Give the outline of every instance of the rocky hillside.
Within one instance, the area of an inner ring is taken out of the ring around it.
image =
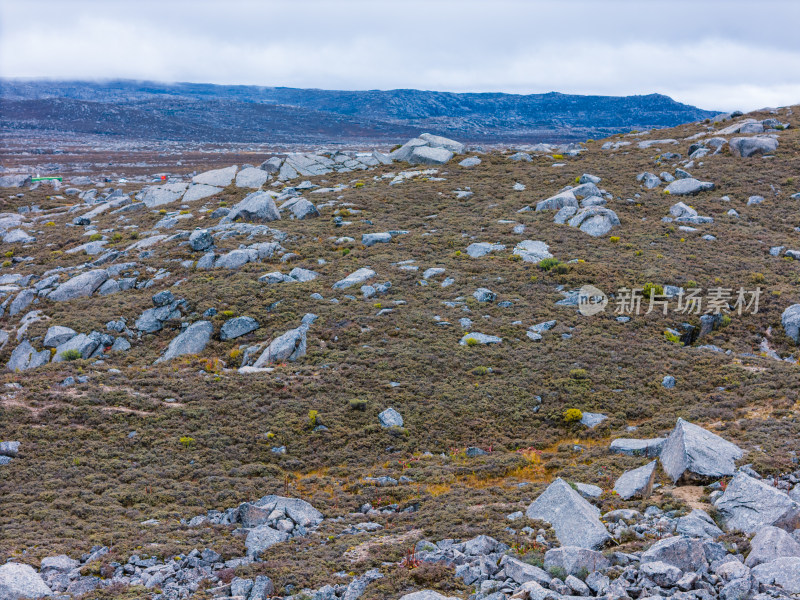
[[[800,222],[800,119],[794,107],[570,144],[515,147],[488,152],[434,134],[415,137],[393,151],[251,154],[251,164],[233,164],[225,154],[176,156],[172,170],[148,174],[114,155],[42,182],[32,156],[8,156],[2,171],[0,298],[0,502],[0,600],[49,596],[69,598],[310,598],[316,600],[562,599],[571,597],[708,599],[795,598],[800,594],[800,490],[797,345],[800,335]]]
[[[672,126],[713,116],[713,112],[682,104],[662,95],[618,97],[565,95],[556,93],[524,95],[479,93],[463,94],[415,90],[347,91],[179,83],[167,84],[119,80],[107,82],[1,80],[0,85],[0,125],[9,130],[71,132],[143,139],[219,142],[319,143],[328,142],[399,141],[426,130],[474,142],[528,142],[581,140],[629,130]]]

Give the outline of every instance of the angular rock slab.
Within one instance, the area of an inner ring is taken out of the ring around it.
[[[675,483],[681,479],[712,479],[732,475],[736,472],[734,462],[743,456],[743,451],[736,445],[698,426],[679,418],[673,431],[667,439],[660,454],[660,459],[664,470]]]
[[[767,526],[774,526],[791,531],[800,527],[800,505],[785,493],[740,471],[728,485],[723,495],[714,504],[725,522],[725,529],[729,531],[738,530],[747,533],[755,533]]]
[[[752,568],[762,564],[771,562],[780,558],[791,557],[800,558],[800,545],[794,537],[784,530],[773,526],[768,526],[760,529],[753,538],[750,543],[751,550],[745,561],[745,565]]]
[[[68,280],[60,285],[46,297],[54,301],[66,301],[81,297],[91,296],[93,292],[109,278],[108,273],[104,270],[98,269],[82,273]]]
[[[676,567],[685,572],[699,571],[708,566],[707,560],[702,540],[680,536],[675,536],[662,539],[657,542],[641,555],[641,564],[653,562],[662,562]]]
[[[339,290],[346,289],[353,286],[362,284],[376,275],[375,271],[369,268],[360,268],[343,279],[334,283],[332,287]]]
[[[193,177],[192,182],[195,184],[204,184],[210,186],[227,187],[233,180],[237,170],[237,166],[235,165],[229,167],[208,171],[197,175]]]
[[[546,552],[544,560],[545,569],[559,568],[564,570],[568,575],[576,575],[582,572],[588,571],[589,573],[608,568],[612,565],[600,552],[582,547],[566,545],[560,548],[550,550]]]
[[[0,566],[0,600],[16,600],[26,598],[36,598],[54,595],[51,590],[33,568],[28,565],[10,562]]]
[[[210,340],[213,329],[213,324],[209,321],[197,321],[188,327],[184,332],[180,334],[171,341],[166,351],[154,364],[168,361],[179,356],[191,354],[198,354],[203,351]]]
[[[786,335],[796,343],[800,342],[800,304],[795,304],[790,306],[782,312],[781,322]]]
[[[609,448],[612,453],[619,453],[631,456],[658,457],[667,438],[635,439],[618,438],[612,441]]]
[[[764,585],[778,585],[788,592],[794,594],[800,593],[800,558],[792,557],[786,557],[777,559],[773,561],[759,565],[752,569],[752,575],[758,582]]]
[[[626,500],[634,497],[647,498],[651,494],[655,478],[657,462],[655,460],[648,464],[633,470],[623,473],[617,480],[614,486],[614,491],[622,498]]]
[[[601,511],[586,500],[565,481],[558,477],[526,510],[526,516],[531,519],[537,519],[550,523],[560,543],[567,546],[577,546],[582,548],[595,549],[603,546],[611,538],[599,518]]]
[[[276,530],[266,525],[261,525],[249,531],[245,540],[245,544],[248,555],[254,558],[258,558],[261,552],[274,545],[289,539],[289,535],[285,532]]]
[[[518,243],[513,250],[513,254],[522,258],[523,262],[529,262],[536,263],[548,258],[553,258],[553,256],[549,251],[549,247],[545,242],[530,240],[525,240]]]

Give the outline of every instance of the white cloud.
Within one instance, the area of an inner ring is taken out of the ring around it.
[[[155,2],[27,1],[23,3],[0,0],[0,75],[8,77],[121,78],[344,89],[385,89],[406,87],[452,91],[559,92],[616,95],[660,93],[709,109],[749,109],[800,102],[800,44],[795,35],[777,36],[775,28],[754,27],[745,2],[635,2],[623,0],[569,2],[410,0],[406,2],[354,0],[335,2],[308,0],[261,2]],[[758,13],[788,22],[800,20],[800,2],[759,2]]]

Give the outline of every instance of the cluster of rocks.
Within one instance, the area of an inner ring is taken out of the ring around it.
[[[290,498],[273,495],[267,495],[254,502],[245,502],[236,507],[220,511],[211,510],[205,515],[196,516],[187,522],[188,526],[196,527],[207,523],[219,525],[240,525],[241,529],[234,531],[235,534],[246,536],[245,545],[249,556],[254,559],[258,559],[261,552],[276,544],[298,536],[305,536],[323,521],[323,515],[306,501],[296,498]]]
[[[614,211],[604,205],[613,197],[609,193],[597,186],[601,179],[591,174],[585,174],[578,178],[577,186],[566,186],[559,193],[536,204],[535,211],[553,210],[557,211],[553,221],[558,224],[566,224],[577,228],[593,237],[600,237],[610,232],[613,227],[620,225],[620,220]],[[531,211],[530,206],[522,207],[518,212]]]
[[[666,512],[652,504],[643,512],[623,508],[603,514],[589,501],[603,494],[599,487],[556,479],[525,511],[507,515],[512,523],[524,517],[550,525],[560,547],[549,542],[546,530],[524,526],[520,532],[508,527],[510,534],[531,536],[545,552],[542,567],[526,563],[510,554],[508,546],[484,535],[462,543],[447,539],[437,543],[422,541],[416,545],[416,560],[454,565],[456,575],[475,588],[472,600],[502,600],[506,598],[535,598],[556,600],[569,597],[658,598],[692,599],[703,598],[787,598],[800,592],[800,484],[800,471],[771,482],[763,479],[748,466],[736,469],[734,462],[744,454],[737,446],[695,425],[679,420],[668,439],[614,441],[612,450],[633,455],[658,456],[665,472],[674,482],[712,481],[710,498],[721,519],[719,525],[704,510],[696,509],[687,514],[674,510]],[[621,498],[647,497],[653,488],[656,460],[622,475],[614,486]],[[658,540],[643,552],[600,552],[613,540],[617,542]],[[746,559],[737,544],[720,541],[727,531],[753,535]],[[720,484],[719,477],[736,475],[726,487]]]
[[[463,144],[447,138],[426,133],[422,133],[419,137],[411,139],[399,148],[389,153],[389,159],[406,162],[413,165],[437,165],[447,163],[454,155],[463,153],[466,148]]]
[[[29,339],[25,338],[12,352],[6,365],[7,369],[13,372],[30,370],[42,366],[51,362],[55,363],[77,359],[102,358],[111,352],[124,352],[130,349],[131,345],[127,338],[122,336],[116,337],[108,333],[93,331],[88,334],[78,333],[70,328],[62,326],[53,326],[48,329],[43,341],[43,350],[37,351]]]

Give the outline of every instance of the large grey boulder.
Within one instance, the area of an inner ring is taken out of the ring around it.
[[[644,172],[637,176],[637,180],[643,184],[646,189],[652,189],[659,186],[662,183],[660,178],[652,173],[648,172]]]
[[[362,234],[362,244],[366,247],[370,247],[378,243],[387,243],[391,242],[392,237],[391,233],[387,232],[381,232],[377,233],[368,233]]]
[[[553,255],[549,251],[549,246],[545,242],[530,240],[525,240],[518,243],[513,250],[513,254],[521,257],[524,262],[528,262],[537,263],[546,258],[553,258]]]
[[[598,197],[602,195],[602,193],[595,183],[591,182],[586,182],[571,188],[568,190],[578,199],[594,197]]]
[[[794,557],[783,557],[770,562],[759,565],[752,569],[752,576],[760,583],[764,585],[776,585],[782,587],[787,593],[796,594],[800,593],[800,558]]]
[[[107,271],[100,269],[96,269],[75,276],[60,285],[46,297],[54,301],[66,301],[81,297],[87,297],[92,295],[96,289],[106,281],[109,277]]]
[[[245,545],[249,556],[255,559],[259,558],[262,552],[274,545],[289,539],[288,533],[275,529],[265,524],[250,530],[245,539]]]
[[[77,351],[82,359],[88,359],[100,344],[100,338],[97,334],[89,335],[81,333],[73,337],[56,347],[56,352],[53,358],[52,362],[65,362],[64,353],[72,351]]]
[[[571,206],[565,206],[559,209],[554,217],[554,223],[559,224],[564,224],[578,212],[578,208]]]
[[[703,182],[693,178],[686,178],[682,179],[677,179],[668,185],[664,190],[671,195],[692,195],[704,191],[713,190],[715,186],[713,182]]]
[[[270,174],[264,169],[251,167],[248,167],[241,170],[236,176],[235,182],[237,187],[244,188],[259,188],[267,181],[271,178]]]
[[[552,578],[547,572],[540,568],[530,564],[521,561],[509,555],[504,555],[500,562],[500,566],[504,568],[507,577],[509,577],[519,584],[525,583],[529,581],[535,581],[541,585],[549,585]]]
[[[455,154],[461,154],[464,152],[465,148],[464,144],[448,138],[427,133],[422,133],[419,138],[427,143],[430,147],[437,148],[444,148]]]
[[[3,234],[2,239],[3,243],[11,244],[12,243],[20,243],[25,244],[35,242],[36,238],[30,235],[24,231],[20,229],[15,229]]]
[[[80,561],[71,558],[66,555],[60,555],[43,558],[40,564],[40,571],[54,571],[63,573],[67,573],[80,566]]]
[[[11,174],[0,176],[0,187],[22,187],[31,183],[31,175],[21,174]]]
[[[631,456],[658,457],[667,438],[635,439],[631,439],[619,438],[612,441],[609,448],[612,453],[616,453],[625,454]]]
[[[24,339],[13,351],[6,365],[8,369],[13,372],[33,369],[48,363],[50,360],[50,350],[44,350],[37,352],[27,339]]]
[[[254,363],[253,367],[260,368],[264,366],[275,362],[294,361],[306,355],[306,347],[307,331],[317,316],[309,313],[305,315],[300,326],[286,332],[273,340]]]
[[[472,258],[479,258],[489,254],[490,252],[501,251],[505,249],[505,245],[497,244],[493,244],[486,242],[476,242],[469,245],[466,249],[466,253]]]
[[[716,525],[711,517],[704,511],[700,509],[694,509],[692,512],[685,516],[678,518],[676,522],[676,533],[690,537],[703,538],[715,538],[723,534],[723,531]]]
[[[568,190],[569,191],[562,192],[537,203],[535,210],[537,211],[550,210],[558,210],[566,206],[571,206],[579,209],[579,203],[573,192]]]
[[[444,164],[453,158],[454,154],[449,150],[445,148],[435,148],[427,146],[418,146],[413,149],[408,159],[408,163],[412,165],[439,165]]]
[[[655,477],[657,462],[655,460],[648,464],[633,470],[625,472],[618,478],[614,486],[614,491],[622,498],[626,500],[635,497],[647,498],[652,492]]]
[[[299,498],[287,497],[272,495],[267,495],[256,501],[254,505],[268,512],[276,510],[283,512],[297,524],[303,527],[309,527],[317,525],[323,521],[323,514],[309,503]]]
[[[593,237],[599,237],[604,235],[611,231],[614,226],[620,225],[620,220],[614,211],[605,207],[599,206],[590,206],[581,209],[567,222],[569,226],[576,227]]]
[[[560,543],[564,545],[593,549],[601,547],[611,538],[599,518],[601,511],[586,500],[565,481],[558,477],[526,510],[526,516],[531,519],[539,519],[551,524]]]
[[[238,269],[252,260],[253,257],[250,251],[246,249],[236,249],[218,257],[214,264],[214,268]]]
[[[165,352],[154,364],[165,362],[182,355],[197,354],[203,351],[210,340],[213,329],[213,324],[209,321],[197,321],[191,325],[184,331],[173,339]]]
[[[238,167],[234,165],[229,167],[212,170],[199,174],[193,177],[192,182],[196,184],[203,184],[211,186],[226,187],[232,183]]]
[[[303,220],[309,218],[319,217],[320,213],[314,204],[305,198],[299,198],[288,207],[294,219]]]
[[[12,458],[17,456],[19,450],[20,442],[16,441],[7,441],[5,442],[0,442],[0,456],[3,456]]]
[[[193,251],[205,251],[213,246],[213,239],[210,233],[207,229],[196,229],[189,235],[189,244]]]
[[[707,568],[708,564],[702,540],[681,536],[674,536],[659,540],[641,555],[641,565],[652,562],[662,562],[676,567],[685,572],[701,571]]]
[[[797,343],[800,342],[800,304],[794,304],[785,309],[781,318],[781,323],[787,336]]]
[[[183,203],[191,202],[206,198],[218,194],[223,191],[223,188],[204,184],[191,184],[181,199]]]
[[[244,199],[235,205],[228,214],[221,220],[224,222],[231,222],[239,219],[243,219],[247,221],[253,221],[268,222],[280,219],[280,214],[273,197],[269,192],[258,191],[247,195]]]
[[[260,325],[254,318],[246,316],[231,318],[222,325],[220,333],[220,339],[224,341],[240,337],[258,329]]]
[[[52,591],[31,566],[10,562],[0,566],[0,600],[6,600],[33,599],[53,595]]]
[[[149,208],[153,208],[174,202],[183,196],[188,186],[188,183],[167,183],[167,184],[156,186],[149,186],[145,187],[136,195],[136,199],[141,201]]]
[[[681,479],[695,479],[704,480],[733,475],[736,471],[734,462],[743,456],[743,451],[736,445],[698,426],[679,418],[673,431],[667,439],[660,454],[660,458],[664,471],[676,482]]]
[[[13,316],[25,310],[33,302],[36,297],[36,292],[32,289],[25,289],[20,291],[11,303],[8,310],[8,315]]]
[[[715,507],[724,521],[726,530],[753,533],[767,526],[775,526],[791,531],[800,527],[800,504],[789,497],[786,493],[739,471],[728,485],[724,493],[715,503]]]
[[[342,290],[357,285],[361,285],[376,275],[375,271],[369,268],[364,267],[357,270],[341,280],[340,280],[333,284],[333,289]]]
[[[740,157],[749,157],[755,155],[761,155],[773,152],[778,148],[779,143],[776,138],[768,136],[758,136],[754,137],[738,137],[730,139],[729,146],[733,154]]]
[[[586,572],[590,573],[611,567],[611,564],[607,558],[601,553],[597,551],[578,546],[565,545],[559,548],[548,550],[545,555],[544,562],[545,569],[549,570],[555,568],[563,569],[563,571],[570,575],[575,575]]]
[[[750,542],[750,552],[745,561],[745,565],[752,568],[760,564],[767,563],[783,557],[800,557],[800,543],[784,529],[772,526],[766,526],[759,530]]]
[[[428,146],[429,144],[426,140],[419,138],[413,138],[400,147],[389,154],[390,158],[396,161],[408,161],[415,148],[419,147]]]

